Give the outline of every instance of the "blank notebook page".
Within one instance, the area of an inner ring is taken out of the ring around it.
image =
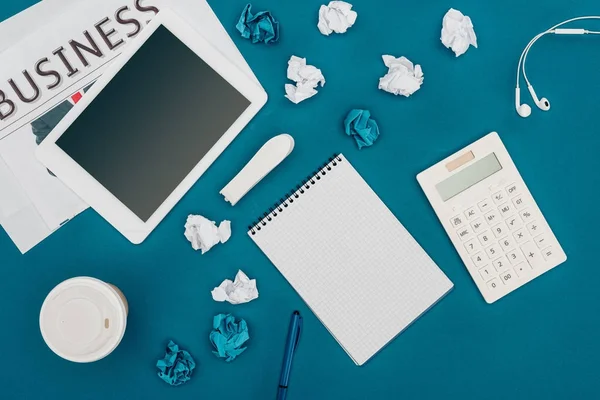
[[[251,228],[248,234],[289,282],[357,365],[363,364],[453,288],[453,284],[442,272],[345,158],[339,155],[323,167],[303,188],[303,193],[297,191],[274,211]]]

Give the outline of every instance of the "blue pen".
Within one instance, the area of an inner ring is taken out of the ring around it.
[[[298,344],[302,327],[303,320],[298,311],[294,311],[291,318],[289,328],[287,340],[284,355],[277,396],[277,400],[285,400],[286,398],[292,363],[294,354]]]

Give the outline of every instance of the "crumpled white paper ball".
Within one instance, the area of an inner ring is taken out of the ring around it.
[[[408,97],[421,88],[424,79],[423,72],[420,65],[415,65],[405,57],[396,58],[390,55],[383,55],[382,57],[385,64],[389,69],[387,74],[379,79],[379,89],[397,95],[401,95]]]
[[[287,98],[294,103],[297,104],[317,94],[319,92],[315,89],[319,84],[322,88],[326,82],[321,70],[311,65],[307,65],[306,59],[292,55],[288,63],[287,74],[287,78],[295,82],[297,85],[285,84],[286,99]]]
[[[319,19],[317,27],[322,34],[327,36],[334,32],[337,33],[345,33],[347,29],[354,25],[357,18],[357,13],[351,10],[353,6],[347,2],[341,1],[330,1],[328,5],[321,5],[319,12]]]
[[[184,235],[191,243],[194,250],[201,250],[203,255],[215,245],[219,243],[225,243],[231,236],[231,222],[226,220],[221,222],[221,224],[217,227],[214,221],[212,221],[200,215],[189,215],[186,221]]]
[[[449,48],[453,51],[457,57],[465,53],[471,44],[477,49],[477,37],[474,31],[472,22],[470,17],[464,15],[459,11],[451,8],[445,15],[443,19],[443,25],[441,33],[441,40],[445,47]]]
[[[256,280],[254,279],[251,280],[243,271],[239,270],[234,281],[227,279],[222,282],[220,286],[215,288],[211,293],[214,300],[218,302],[224,302],[226,301],[233,305],[247,303],[259,297]]]

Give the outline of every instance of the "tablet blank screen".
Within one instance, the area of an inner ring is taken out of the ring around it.
[[[145,223],[250,104],[248,100],[167,29],[161,25],[155,32],[57,141],[57,145]]]

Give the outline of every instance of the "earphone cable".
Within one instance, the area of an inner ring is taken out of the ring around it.
[[[554,33],[555,29],[567,24],[573,22],[581,20],[600,20],[600,16],[582,16],[569,19],[560,23],[537,35],[530,41],[521,54],[518,65],[517,72],[517,81],[516,88],[519,88],[520,82],[520,74],[522,69],[524,79],[529,87],[531,85],[526,72],[526,62],[528,54],[531,48],[539,39],[548,34]],[[596,31],[587,31],[586,29],[586,33],[591,34],[600,34],[600,32]]]

